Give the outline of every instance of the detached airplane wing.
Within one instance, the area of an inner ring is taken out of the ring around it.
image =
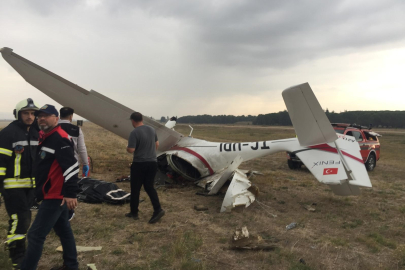
[[[110,131],[127,140],[133,128],[129,120],[130,115],[134,110],[122,105],[107,97],[93,90],[88,91],[73,83],[14,53],[12,49],[5,47],[0,50],[4,59],[30,84],[62,105],[74,108],[77,114]],[[179,133],[155,121],[148,117],[144,116],[144,123],[155,128],[160,143],[158,153],[168,150],[184,136]]]

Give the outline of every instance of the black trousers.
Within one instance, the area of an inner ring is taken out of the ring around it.
[[[157,170],[157,162],[133,162],[131,166],[131,194],[130,209],[132,214],[138,214],[139,198],[141,188],[143,184],[145,190],[149,197],[153,206],[155,213],[161,210],[161,207],[157,193],[154,187],[154,180]]]
[[[16,263],[20,261],[24,255],[25,251],[25,247],[26,235],[31,222],[31,214],[30,207],[32,206],[34,198],[34,189],[30,188],[13,188],[11,189],[4,189],[4,197],[5,207],[10,218],[9,221],[9,226],[7,238],[7,246],[10,252],[10,257],[13,263]]]

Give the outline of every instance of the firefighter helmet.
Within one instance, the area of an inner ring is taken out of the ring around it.
[[[13,112],[14,115],[17,120],[19,120],[19,113],[20,111],[29,110],[34,110],[36,111],[40,109],[35,105],[35,104],[31,98],[28,98],[23,100],[18,103],[17,103],[16,107]]]

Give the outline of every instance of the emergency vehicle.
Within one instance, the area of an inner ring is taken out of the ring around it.
[[[367,127],[354,124],[338,123],[331,123],[336,133],[340,134],[344,136],[352,136],[359,144],[360,148],[360,152],[364,163],[367,170],[370,171],[374,170],[377,162],[380,158],[380,143],[378,137],[382,136],[375,132],[371,131],[371,126]],[[300,168],[303,164],[301,160],[292,152],[287,152],[288,161],[288,167],[291,169],[296,169]]]

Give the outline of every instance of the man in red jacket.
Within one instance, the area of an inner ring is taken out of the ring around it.
[[[21,270],[30,269],[36,269],[43,250],[43,245],[46,237],[53,227],[55,233],[59,236],[63,249],[63,254],[64,264],[60,267],[51,269],[78,269],[77,254],[75,240],[68,219],[68,213],[69,209],[74,209],[77,205],[77,201],[76,196],[79,189],[77,184],[79,168],[77,161],[74,156],[74,152],[72,143],[67,134],[58,124],[58,118],[59,114],[53,105],[45,105],[36,112],[39,127],[41,131],[36,160],[36,196],[37,200],[42,202],[35,219],[31,227],[28,232],[28,245],[26,253],[21,266]]]

